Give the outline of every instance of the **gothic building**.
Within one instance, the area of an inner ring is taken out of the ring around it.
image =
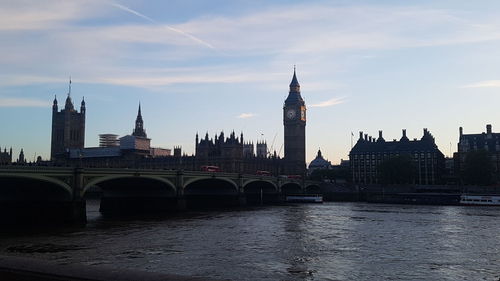
[[[225,172],[234,172],[255,174],[258,171],[268,171],[276,175],[281,173],[283,161],[275,155],[270,157],[267,152],[267,144],[264,142],[257,142],[257,156],[255,153],[253,143],[245,143],[242,132],[238,138],[234,131],[226,138],[223,132],[213,138],[209,138],[208,132],[202,140],[196,134],[195,145],[195,168],[199,169],[204,166],[216,166]]]
[[[8,152],[6,147],[5,146],[3,153],[0,149],[0,165],[10,165],[12,162],[12,148],[10,148],[9,152]]]
[[[140,137],[147,138],[146,132],[144,128],[144,123],[142,117],[140,104],[139,103],[138,113],[135,123],[135,127],[132,134],[134,136]]]
[[[411,159],[412,165],[411,164],[413,184],[436,184],[440,183],[442,174],[444,169],[444,156],[435,143],[435,139],[427,129],[424,129],[422,138],[410,140],[406,135],[406,130],[403,128],[401,140],[385,141],[380,130],[378,139],[369,136],[360,132],[358,141],[349,153],[352,179],[354,183],[381,183],[379,167],[386,160],[395,157],[406,155]]]
[[[306,119],[306,108],[305,103],[300,94],[300,86],[297,79],[295,69],[292,80],[289,87],[290,88],[288,96],[284,103],[283,111],[284,131],[284,145],[285,153],[284,157],[286,164],[285,170],[287,174],[296,174],[303,175],[306,169],[306,165],[305,161],[306,157],[305,135]]]
[[[84,99],[82,99],[80,111],[75,110],[71,97],[71,79],[69,85],[69,91],[66,100],[64,109],[58,112],[58,105],[57,98],[54,98],[52,109],[52,124],[51,147],[51,160],[54,160],[59,157],[65,157],[66,152],[70,149],[84,149],[85,131],[85,114],[86,108]]]

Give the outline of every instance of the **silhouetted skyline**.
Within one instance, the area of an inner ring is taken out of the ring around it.
[[[244,131],[248,140],[266,140],[271,149],[279,150],[283,143],[282,114],[283,100],[287,97],[290,73],[296,63],[301,85],[301,93],[308,105],[306,160],[311,161],[320,147],[324,157],[335,163],[348,158],[352,134],[362,131],[375,136],[380,129],[388,139],[400,138],[401,129],[407,129],[408,135],[417,137],[425,127],[433,132],[438,146],[446,156],[457,149],[458,127],[462,126],[465,132],[480,132],[486,124],[498,125],[500,114],[496,108],[500,98],[496,93],[500,83],[498,2],[444,1],[411,2],[385,1],[381,4],[370,1],[321,1],[312,3],[308,1],[226,1],[166,3],[162,1],[111,2],[93,1],[28,1],[0,4],[0,53],[0,125],[2,129],[1,147],[13,147],[16,156],[23,147],[28,162],[37,154],[48,160],[50,153],[51,103],[55,94],[60,101],[66,99],[69,75],[73,80],[72,96],[75,101],[87,101],[86,146],[98,146],[98,134],[111,133],[122,136],[130,133],[130,126],[136,120],[137,104],[141,102],[145,128],[154,146],[173,148],[179,144],[188,155],[194,152],[194,133]]]

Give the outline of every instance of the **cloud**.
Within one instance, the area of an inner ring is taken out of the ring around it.
[[[289,79],[289,73],[282,70],[296,62],[301,69],[310,69],[303,90],[314,91],[314,85],[323,79],[324,73],[343,71],[354,64],[351,60],[343,63],[336,59],[342,52],[365,51],[371,55],[378,50],[481,42],[500,38],[499,25],[493,20],[486,18],[479,20],[466,19],[467,14],[455,14],[451,11],[416,7],[351,5],[336,7],[332,5],[308,4],[279,6],[271,4],[263,7],[257,12],[242,12],[237,15],[215,15],[195,17],[176,24],[166,24],[115,2],[85,1],[76,0],[64,2],[48,0],[42,3],[38,1],[26,1],[10,5],[0,4],[0,52],[9,56],[0,56],[0,86],[58,82],[71,74],[82,82],[149,88],[174,84],[207,83],[242,83],[258,81],[268,89],[272,81],[278,81],[278,85],[282,85],[283,78]],[[148,21],[140,24],[130,20],[130,16],[123,17],[122,11]],[[217,45],[217,51],[211,51],[212,47]],[[333,86],[338,82],[330,80]],[[199,48],[200,44],[208,48]],[[306,76],[301,72],[301,78]]]
[[[489,80],[485,81],[482,81],[475,83],[462,86],[461,88],[496,88],[500,87],[500,80]]]
[[[193,35],[174,27],[167,25],[163,25],[164,28],[182,35],[194,41],[211,49],[215,49],[212,45],[194,36]],[[141,13],[123,5],[116,3],[111,3],[111,5],[124,11],[128,12],[144,19],[154,24],[160,24],[157,21]]]
[[[6,98],[0,97],[0,107],[50,107],[50,102],[49,102],[42,100],[23,98]]]
[[[252,113],[243,113],[239,115],[238,114],[237,118],[242,119],[246,119],[251,118],[256,116],[256,114]]]
[[[328,107],[344,103],[345,102],[344,98],[332,98],[332,99],[314,104],[313,104],[308,107]]]

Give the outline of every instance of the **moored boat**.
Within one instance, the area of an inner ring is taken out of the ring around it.
[[[285,197],[285,201],[291,203],[323,203],[323,196],[318,194],[300,194],[296,195],[288,195]]]
[[[494,206],[500,206],[500,195],[474,195],[462,194],[460,200],[460,204],[463,205],[475,205]]]

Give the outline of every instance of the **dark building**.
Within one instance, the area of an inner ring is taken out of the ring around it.
[[[19,156],[17,160],[17,164],[24,164],[28,161],[26,161],[23,149],[22,148],[19,154]]]
[[[12,149],[11,147],[8,153],[7,148],[4,148],[4,149],[3,153],[0,149],[0,165],[10,165],[12,162]]]
[[[282,160],[275,155],[271,156],[262,153],[262,149],[267,148],[266,142],[259,142],[258,146],[261,150],[256,157],[252,144],[244,143],[243,132],[238,138],[234,131],[226,138],[223,132],[213,138],[209,138],[208,132],[202,140],[196,134],[195,145],[196,170],[204,166],[216,166],[225,172],[256,173],[256,171],[268,171],[275,174],[281,173]]]
[[[455,162],[454,160],[456,174],[463,175],[465,166],[465,162],[467,157],[467,153],[482,150],[487,152],[491,162],[493,180],[497,182],[500,181],[500,133],[492,133],[492,127],[489,123],[486,127],[486,132],[475,134],[464,134],[462,126],[459,129],[459,135],[458,152],[454,156]]]
[[[295,70],[289,88],[290,88],[288,96],[284,103],[283,111],[284,133],[284,145],[285,151],[284,158],[286,163],[285,172],[288,174],[296,174],[303,175],[306,170],[305,156],[306,150],[305,130],[306,124],[306,108],[305,103],[300,94],[300,86],[297,79]]]
[[[82,99],[80,110],[80,113],[75,110],[71,97],[71,81],[70,79],[68,96],[67,96],[64,109],[58,112],[58,103],[56,97],[53,102],[52,113],[52,125],[51,148],[51,160],[54,160],[59,157],[65,157],[66,153],[69,149],[84,149],[85,131],[85,114],[86,108],[84,99]]]
[[[380,130],[378,140],[360,132],[359,138],[349,155],[352,178],[354,183],[381,183],[380,165],[386,160],[396,157],[406,155],[411,159],[413,175],[411,177],[414,184],[436,184],[441,183],[441,178],[444,168],[444,156],[435,143],[435,139],[426,128],[420,140],[414,139],[410,141],[406,135],[406,130],[403,130],[403,134],[400,140],[385,141]]]
[[[315,159],[311,161],[308,167],[308,172],[309,174],[313,172],[315,170],[327,170],[332,168],[332,166],[331,162],[325,159],[324,158],[322,155],[321,150],[318,150],[317,155]]]

